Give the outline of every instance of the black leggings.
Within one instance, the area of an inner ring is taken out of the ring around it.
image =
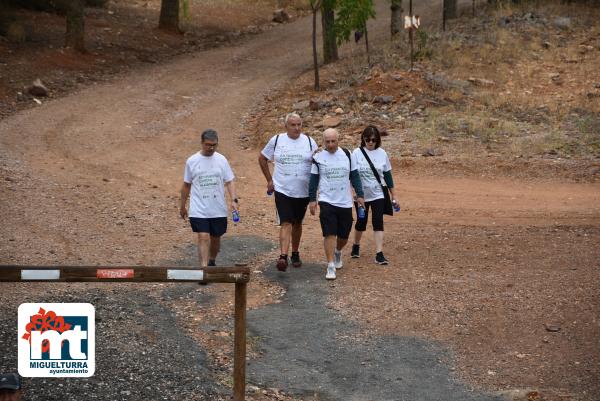
[[[385,200],[383,199],[377,199],[369,202],[365,202],[365,216],[362,220],[357,218],[355,226],[355,231],[366,231],[366,227],[369,214],[369,209],[372,209],[372,221],[373,231],[384,231],[384,223],[383,219],[384,211]],[[357,211],[358,209],[358,205],[355,201],[355,207]],[[356,215],[358,216],[358,210]]]

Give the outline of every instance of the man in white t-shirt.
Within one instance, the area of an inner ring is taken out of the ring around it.
[[[324,238],[324,246],[328,265],[326,279],[336,279],[336,269],[342,268],[342,249],[346,245],[351,229],[353,220],[352,215],[353,199],[350,186],[352,185],[356,194],[358,204],[364,207],[363,190],[357,168],[356,159],[349,151],[338,146],[339,134],[337,130],[331,128],[324,131],[323,138],[325,150],[315,154],[309,186],[310,211],[313,216],[317,208],[317,190],[318,192],[318,205],[320,209],[319,217]]]
[[[227,231],[227,222],[228,208],[225,198],[225,188],[229,194],[232,209],[238,211],[238,203],[234,182],[234,175],[226,158],[215,150],[218,145],[218,137],[217,132],[211,129],[206,129],[201,136],[201,142],[202,150],[188,158],[186,162],[180,202],[180,215],[185,220],[188,216],[193,232],[198,233],[198,254],[200,266],[215,266],[217,255],[220,249],[220,237]],[[189,214],[185,204],[191,191]]]
[[[291,239],[292,251],[291,258],[292,266],[300,267],[302,263],[299,254],[299,248],[302,232],[302,224],[309,201],[308,194],[308,186],[313,153],[317,150],[318,146],[314,140],[305,134],[301,134],[302,122],[300,116],[295,113],[289,113],[285,118],[285,126],[287,132],[273,136],[265,146],[258,158],[259,164],[267,182],[267,193],[275,193],[275,201],[280,223],[280,254],[276,265],[278,270],[285,271],[288,265],[288,252]],[[272,161],[275,166],[273,176],[270,172],[267,161]]]

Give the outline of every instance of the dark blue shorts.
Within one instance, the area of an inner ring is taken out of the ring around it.
[[[223,235],[227,230],[227,217],[209,218],[202,218],[190,217],[189,219],[193,232],[202,233],[209,233],[209,235],[215,237],[219,237]]]

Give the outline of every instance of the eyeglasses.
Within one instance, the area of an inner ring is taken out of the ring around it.
[[[364,139],[364,142],[367,143],[375,143],[378,141],[374,138],[367,138],[369,139]]]

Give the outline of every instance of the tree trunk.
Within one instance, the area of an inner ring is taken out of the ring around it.
[[[366,21],[364,27],[364,32],[366,49],[368,66],[371,67],[370,52],[369,50],[368,33]]]
[[[402,15],[403,11],[402,6],[402,0],[391,0],[391,23],[390,25],[392,38],[396,35],[401,32],[403,26]]]
[[[324,64],[336,61],[339,59],[335,32],[334,28],[335,16],[334,10],[335,0],[327,0],[322,3],[321,10],[321,15],[323,43],[323,54]]]
[[[312,43],[313,51],[314,79],[314,89],[319,92],[320,88],[319,69],[318,62],[316,32],[316,17],[317,9],[315,8],[311,11],[313,11]]]
[[[457,0],[443,0],[444,15],[446,20],[449,19],[453,19],[457,17]]]
[[[159,29],[172,32],[180,33],[179,24],[179,0],[161,0],[161,8],[159,20]]]
[[[84,0],[71,0],[67,3],[66,16],[66,23],[65,46],[80,52],[85,52],[84,25]]]

